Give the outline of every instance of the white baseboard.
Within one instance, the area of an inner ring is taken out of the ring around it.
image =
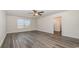
[[[7,32],[8,33],[13,33],[24,32],[28,32],[26,30],[24,31],[19,31]],[[34,30],[27,30],[30,31],[36,31]]]

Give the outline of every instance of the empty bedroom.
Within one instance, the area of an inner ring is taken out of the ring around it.
[[[3,48],[78,48],[79,46],[79,10],[0,10],[0,47]]]

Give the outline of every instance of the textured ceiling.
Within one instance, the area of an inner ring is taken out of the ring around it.
[[[30,13],[32,13],[32,10],[6,10],[7,15],[20,16],[28,17],[33,18],[37,18],[42,16],[34,16]],[[41,10],[45,12],[41,15],[44,16],[45,16],[57,13],[62,12],[65,10]],[[39,10],[37,11],[42,11],[40,10]]]

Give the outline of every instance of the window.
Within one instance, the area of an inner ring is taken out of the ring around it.
[[[30,25],[31,21],[28,19],[18,19],[17,22],[17,28],[21,28],[19,29],[24,28],[25,28],[25,27]]]
[[[29,26],[31,22],[29,21],[31,20],[25,20],[24,23],[25,21],[25,26]]]

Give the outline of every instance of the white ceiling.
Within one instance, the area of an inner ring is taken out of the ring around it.
[[[38,17],[37,18],[42,16],[34,16],[31,14],[29,13],[32,13],[32,10],[6,10],[7,15],[20,16],[28,17],[32,18],[30,17],[34,18]],[[41,15],[44,16],[45,16],[57,13],[62,12],[65,10],[42,10],[43,11],[45,12]],[[41,11],[41,10],[37,10],[40,11]]]

